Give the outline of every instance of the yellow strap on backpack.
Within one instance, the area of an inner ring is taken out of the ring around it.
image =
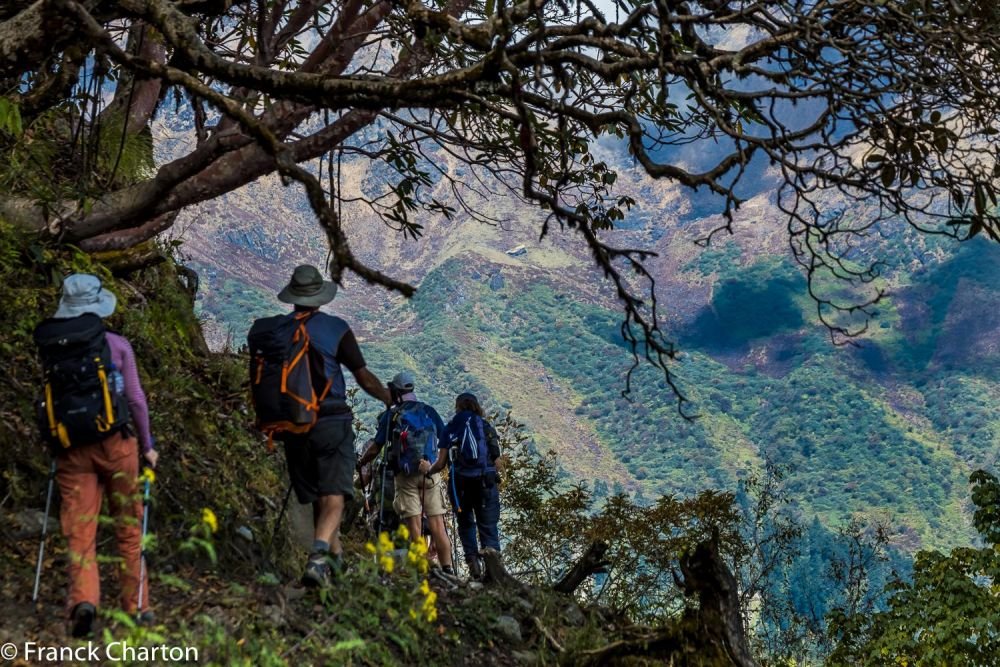
[[[106,372],[102,364],[98,364],[98,375],[101,382],[105,411],[106,415],[103,420],[99,415],[96,421],[99,432],[107,432],[111,428],[115,421],[109,384]],[[95,361],[101,362],[98,357]]]
[[[47,382],[45,386],[45,399],[46,409],[51,435],[58,440],[64,448],[69,448],[71,444],[68,433],[63,424],[58,422],[55,417],[51,383]]]

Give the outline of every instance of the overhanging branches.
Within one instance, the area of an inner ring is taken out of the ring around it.
[[[675,350],[661,332],[648,249],[617,247],[608,234],[637,202],[615,191],[616,173],[594,155],[589,142],[616,136],[648,175],[721,196],[722,231],[732,231],[740,184],[752,173],[771,168],[779,179],[778,204],[786,214],[789,246],[807,274],[819,315],[837,340],[857,334],[881,290],[852,302],[832,298],[815,284],[826,277],[873,286],[880,268],[854,262],[852,241],[890,220],[901,220],[922,231],[965,239],[983,233],[999,241],[996,134],[1000,123],[1000,12],[987,0],[956,3],[949,0],[698,0],[615,1],[613,20],[590,3],[567,4],[559,0],[408,2],[345,0],[270,0],[266,2],[180,2],[176,0],[46,0],[13,5],[0,13],[0,92],[22,111],[31,135],[65,147],[55,151],[79,177],[37,185],[22,173],[0,180],[0,214],[15,224],[90,248],[127,247],[162,231],[182,208],[220,196],[272,172],[301,184],[330,244],[335,278],[345,269],[386,287],[410,294],[411,286],[356,259],[335,211],[344,193],[325,186],[307,167],[315,159],[337,154],[390,163],[400,180],[385,192],[360,198],[393,229],[416,236],[415,211],[496,222],[476,213],[475,198],[498,193],[517,196],[549,211],[539,233],[544,237],[553,223],[573,229],[612,284],[625,312],[622,333],[636,355],[663,369],[668,385],[680,396],[669,368]],[[148,174],[121,175],[83,169],[84,135],[100,136],[103,115],[92,90],[115,83],[130,88],[113,96],[129,132],[143,132],[164,98],[181,91],[195,118],[197,145]],[[676,148],[698,142],[718,147],[710,164],[695,168],[679,160]],[[429,166],[442,154],[469,166],[468,185]],[[848,217],[826,210],[831,190],[844,200],[863,202],[865,216]],[[25,143],[14,128],[0,135],[2,149],[19,157]],[[425,194],[438,179],[450,182],[454,202]],[[207,120],[205,104],[221,113],[216,123]]]

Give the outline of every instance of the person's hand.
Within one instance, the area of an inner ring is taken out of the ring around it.
[[[159,455],[155,449],[150,449],[143,453],[143,457],[149,465],[149,467],[156,469],[157,464]]]
[[[430,462],[426,460],[421,460],[419,464],[418,468],[421,473],[426,475],[430,470],[432,466]]]

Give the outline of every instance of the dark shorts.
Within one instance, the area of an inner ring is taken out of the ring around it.
[[[322,419],[308,434],[296,435],[288,434],[282,437],[292,486],[301,505],[311,503],[321,496],[337,495],[352,496],[354,489],[353,481],[356,461],[354,446],[355,437],[351,420]]]

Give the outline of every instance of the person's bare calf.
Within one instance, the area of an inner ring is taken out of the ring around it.
[[[428,517],[428,528],[435,545],[437,552],[439,561],[442,567],[447,568],[452,566],[451,547],[450,541],[446,531],[443,515]]]
[[[344,508],[344,497],[340,495],[320,496],[314,503],[314,540],[329,543],[333,554],[340,554],[342,550],[340,539],[339,528]]]
[[[407,517],[405,521],[409,532],[411,541],[417,542],[422,537],[422,518],[419,514],[415,516]]]

